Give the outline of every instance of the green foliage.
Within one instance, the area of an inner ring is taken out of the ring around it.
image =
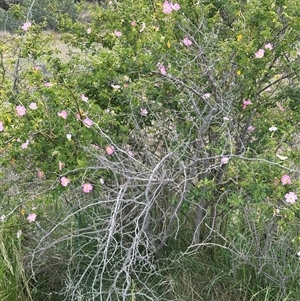
[[[32,300],[29,286],[27,281],[25,268],[24,265],[24,254],[25,254],[22,241],[26,240],[27,233],[32,231],[33,227],[26,226],[23,210],[19,213],[15,213],[11,216],[5,217],[3,214],[1,218],[0,239],[1,239],[0,250],[1,265],[0,270],[0,285],[1,289],[0,294],[2,300],[20,299],[21,300]]]
[[[79,17],[74,0],[62,0],[58,1],[48,0],[42,0],[36,1],[28,0],[24,0],[19,4],[11,5],[11,8],[7,11],[0,9],[0,31],[7,31],[11,32],[18,29],[27,19],[36,24],[41,24],[46,23],[46,29],[57,30],[57,17],[63,14],[64,15],[70,17],[74,20]]]
[[[12,9],[6,16],[15,20],[15,32],[0,41],[0,136],[1,167],[19,176],[14,182],[3,174],[0,184],[4,199],[12,203],[2,208],[9,218],[2,223],[1,234],[7,244],[1,247],[3,263],[0,270],[0,292],[6,280],[15,277],[10,288],[15,299],[26,297],[18,294],[22,286],[39,301],[55,289],[55,298],[63,300],[102,300],[128,298],[139,300],[202,300],[237,299],[242,290],[244,300],[297,300],[299,236],[297,225],[299,214],[299,201],[288,198],[299,193],[297,126],[299,61],[298,38],[300,26],[297,0],[285,6],[285,1],[186,1],[169,13],[163,13],[165,2],[147,0],[111,2],[90,6],[69,1],[45,1],[37,3],[29,1]],[[37,209],[37,221],[30,224],[25,217],[31,212],[25,210],[19,217],[15,208],[30,206]],[[16,227],[34,238],[28,242],[16,238]],[[46,275],[57,265],[55,280]],[[75,16],[84,12],[89,15],[85,22]],[[58,29],[55,35],[44,31],[49,27]],[[192,293],[186,296],[185,280]],[[32,22],[28,28],[21,27],[25,21]],[[197,285],[198,273],[205,279]],[[182,293],[173,285],[175,280],[180,286]],[[12,193],[12,188],[22,192]]]

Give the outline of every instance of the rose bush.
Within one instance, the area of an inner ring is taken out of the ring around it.
[[[296,220],[299,213],[298,168],[297,100],[299,65],[298,31],[300,26],[297,1],[293,1],[287,6],[284,1],[216,1],[211,3],[159,1],[107,2],[89,10],[90,20],[86,23],[72,19],[65,14],[56,14],[61,48],[52,47],[57,36],[42,31],[48,24],[25,21],[14,36],[0,42],[1,85],[0,136],[2,171],[12,171],[18,177],[12,182],[3,175],[4,198],[12,200],[3,210],[3,214],[17,220],[20,206],[25,206],[28,221],[17,228],[23,231],[34,231],[35,239],[24,246],[31,250],[31,256],[24,261],[27,276],[40,294],[58,284],[45,275],[43,270],[58,264],[60,273],[57,277],[62,295],[69,300],[76,300],[80,297],[92,300],[117,300],[122,297],[157,300],[175,298],[173,290],[166,290],[163,274],[169,268],[161,262],[167,258],[174,262],[185,256],[199,256],[197,250],[207,248],[214,262],[221,263],[225,255],[230,257],[227,269],[243,288],[247,286],[245,279],[254,279],[253,290],[247,289],[244,297],[249,299],[256,293],[262,299],[261,285],[272,290],[273,298],[286,297],[297,292],[294,286],[297,281],[299,243]],[[18,187],[18,194],[12,192],[11,187]],[[43,287],[43,276],[48,285]],[[62,285],[67,278],[67,286]]]

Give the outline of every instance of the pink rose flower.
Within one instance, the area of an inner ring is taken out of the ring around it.
[[[31,102],[29,106],[30,109],[32,110],[36,110],[38,108],[36,103],[35,102]]]
[[[222,157],[221,162],[223,164],[227,164],[228,163],[230,158],[228,157]]]
[[[246,109],[248,105],[251,105],[252,104],[251,100],[244,100],[243,103],[243,109]]]
[[[21,145],[22,150],[23,149],[26,149],[28,147],[29,141],[30,140],[26,140],[26,142]]]
[[[247,128],[248,132],[253,132],[255,129],[255,127],[251,125]]]
[[[93,121],[91,119],[87,118],[86,117],[83,121],[83,124],[88,128],[92,127],[93,123]]]
[[[283,175],[281,179],[282,185],[288,185],[292,184],[291,179],[289,175],[285,174],[286,175]]]
[[[85,183],[82,185],[82,189],[84,193],[89,193],[93,190],[93,186],[89,183]]]
[[[273,44],[269,43],[268,43],[264,45],[265,49],[267,49],[272,50],[273,48]]]
[[[66,111],[65,110],[61,110],[63,111],[57,113],[58,116],[64,118],[62,119],[66,119],[68,115]]]
[[[27,218],[28,222],[31,223],[35,221],[36,220],[36,216],[38,216],[34,213],[30,213]]]
[[[296,201],[298,197],[297,196],[294,192],[290,192],[285,195],[286,201],[288,203],[294,204]]]
[[[113,154],[115,150],[114,146],[110,145],[106,146],[106,150],[105,148],[107,154],[110,155],[112,155]]]
[[[163,64],[159,63],[157,66],[159,70],[162,75],[166,75],[167,74],[165,66]]]
[[[31,22],[28,22],[24,23],[22,27],[21,27],[23,31],[29,31],[27,30],[31,27],[32,23]]]
[[[120,37],[122,36],[122,33],[119,31],[115,30],[114,32],[115,36]]]
[[[191,46],[193,44],[191,40],[188,38],[186,37],[182,40],[184,41],[182,41],[185,46]]]
[[[171,13],[173,9],[171,3],[170,3],[167,1],[166,0],[163,4],[163,13],[168,14],[170,14]]]
[[[148,112],[146,108],[142,108],[140,109],[140,113],[142,116],[146,116],[148,113]]]
[[[66,178],[67,177],[62,177],[60,181],[61,181],[61,185],[65,187],[70,183],[70,179]]]
[[[19,104],[16,108],[17,114],[18,116],[22,116],[26,114],[26,108],[24,106],[20,105]]]
[[[38,169],[37,174],[38,178],[43,178],[45,176],[43,171],[39,170]]]
[[[255,57],[258,58],[262,58],[263,57],[265,52],[264,49],[260,49],[255,53]]]
[[[82,100],[83,101],[87,103],[88,103],[88,99],[90,99],[83,94],[80,95],[82,96],[80,96]]]

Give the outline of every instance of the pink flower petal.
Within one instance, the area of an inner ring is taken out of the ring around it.
[[[289,175],[285,174],[286,175],[283,175],[281,179],[282,185],[288,185],[292,184],[291,179]]]
[[[173,6],[173,4],[171,5],[173,10],[177,11],[181,8],[179,4],[177,3],[176,2]]]
[[[82,185],[82,189],[84,193],[89,193],[93,190],[93,186],[89,183],[85,183]]]
[[[88,103],[88,99],[90,99],[83,94],[81,94],[81,97],[82,101],[86,102],[87,103]]]
[[[23,149],[26,149],[28,147],[29,141],[30,140],[26,140],[26,142],[21,145],[22,150]]]
[[[58,116],[64,118],[62,119],[66,119],[68,115],[68,114],[65,110],[61,110],[63,111],[57,113]]]
[[[26,113],[26,108],[24,106],[20,105],[19,104],[16,108],[17,114],[19,116],[24,116]]]
[[[168,14],[170,14],[171,13],[173,9],[171,3],[170,3],[167,1],[166,0],[163,4],[163,13]]]
[[[38,108],[36,103],[35,102],[31,102],[29,106],[30,109],[32,110],[36,110]]]
[[[43,178],[45,175],[43,171],[39,170],[38,169],[37,174],[38,178]]]
[[[29,222],[30,223],[34,222],[36,220],[36,216],[38,216],[34,213],[30,213],[27,218],[27,219]]]
[[[186,37],[185,37],[182,42],[184,42],[182,43],[186,46],[191,46],[193,44],[191,40]]]
[[[106,146],[106,150],[105,148],[107,154],[110,155],[112,155],[113,154],[115,150],[114,146],[110,145]]]
[[[288,203],[294,204],[296,201],[298,197],[294,192],[290,192],[285,195],[286,201]]]
[[[114,33],[117,37],[121,37],[122,35],[123,34],[119,31],[115,30]]]
[[[273,48],[273,44],[269,43],[268,43],[264,45],[265,49],[267,49],[272,50]]]
[[[255,129],[255,127],[251,125],[247,128],[248,132],[252,133],[250,132],[253,132]]]
[[[244,100],[243,103],[243,109],[246,109],[248,105],[251,105],[252,104],[251,100]]]
[[[159,70],[162,75],[167,75],[166,69],[164,65],[160,63],[157,65],[157,66]]]
[[[93,123],[93,121],[91,119],[87,118],[86,117],[83,121],[84,125],[88,128],[92,127]]]
[[[70,183],[70,179],[66,178],[67,177],[62,177],[60,181],[61,181],[61,185],[65,187]]]
[[[222,157],[221,162],[223,164],[227,164],[228,163],[230,158],[228,157]]]
[[[265,50],[264,49],[260,49],[255,53],[255,57],[258,58],[262,58],[264,56]]]
[[[146,116],[148,113],[148,112],[146,108],[142,108],[140,109],[140,113],[142,116]]]
[[[31,27],[32,23],[31,22],[28,22],[24,23],[22,27],[21,27],[23,31],[28,31],[29,27]]]

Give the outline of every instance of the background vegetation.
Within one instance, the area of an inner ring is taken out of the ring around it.
[[[0,158],[1,166],[0,189],[1,206],[0,210],[0,300],[225,300],[299,300],[300,239],[299,226],[299,151],[298,122],[300,4],[298,0],[164,1],[128,0],[93,3],[66,1],[36,1],[30,0],[1,13],[0,70]]]

